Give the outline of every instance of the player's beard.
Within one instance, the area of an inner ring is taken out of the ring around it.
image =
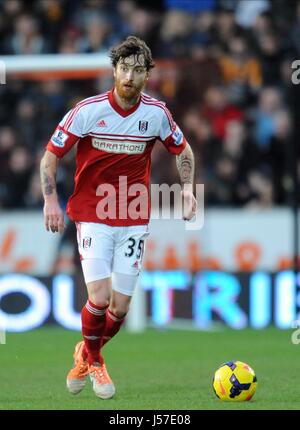
[[[122,82],[118,80],[116,80],[115,85],[119,96],[127,102],[130,103],[136,103],[138,100],[140,94],[144,86],[144,82],[143,82],[139,85],[135,85],[131,83],[126,82]],[[128,87],[126,88],[123,86],[127,84],[132,86],[130,88]]]

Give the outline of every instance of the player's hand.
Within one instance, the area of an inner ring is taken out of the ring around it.
[[[57,200],[46,201],[44,205],[44,218],[46,230],[49,231],[51,230],[54,234],[56,232],[60,233],[63,233],[65,226],[66,228],[64,221],[64,214]]]
[[[183,189],[181,192],[183,199],[183,220],[190,220],[195,216],[197,209],[197,201],[193,194],[194,193],[190,190]]]

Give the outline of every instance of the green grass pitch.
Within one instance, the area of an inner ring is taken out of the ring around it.
[[[6,345],[0,345],[0,410],[25,409],[42,409],[46,410],[73,409],[135,410],[152,409],[156,410],[227,409],[300,409],[300,345],[293,344],[291,340],[291,330],[280,330],[273,328],[262,330],[249,329],[238,331],[227,329],[211,332],[180,330],[161,330],[149,329],[143,334],[129,334],[124,328],[103,350],[108,370],[116,386],[116,396],[109,400],[98,399],[93,393],[90,382],[79,395],[73,396],[68,393],[65,386],[65,377],[72,364],[73,345],[81,338],[80,333],[65,330],[61,328],[48,327],[29,332],[16,334],[7,333]],[[258,379],[257,391],[252,401],[239,403],[223,402],[216,398],[212,388],[212,378],[217,367],[224,362],[237,359],[249,363],[254,369]]]

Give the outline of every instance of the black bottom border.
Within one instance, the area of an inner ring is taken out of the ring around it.
[[[52,425],[59,426],[61,421],[65,421],[68,425],[77,425],[81,423],[86,427],[88,423],[107,428],[114,426],[124,426],[138,428],[160,428],[168,426],[173,426],[187,427],[209,423],[210,427],[214,427],[220,424],[223,428],[228,426],[232,427],[234,423],[244,423],[246,426],[247,420],[255,425],[263,420],[268,420],[269,426],[273,420],[278,427],[281,421],[285,425],[294,420],[299,423],[300,415],[300,403],[299,410],[189,410],[92,410],[4,410],[0,411],[0,422],[13,420],[14,424],[18,422],[22,423],[29,422],[32,428],[35,424],[43,422]]]

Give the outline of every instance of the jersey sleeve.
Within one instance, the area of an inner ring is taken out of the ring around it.
[[[62,158],[80,139],[83,135],[83,128],[84,124],[83,121],[82,112],[76,107],[69,111],[60,122],[56,128],[47,145],[46,149],[54,153],[58,158]]]
[[[171,114],[167,108],[163,109],[163,114],[160,131],[160,139],[168,151],[173,154],[177,155],[181,153],[184,149],[186,145],[186,140],[181,130],[173,119]]]

